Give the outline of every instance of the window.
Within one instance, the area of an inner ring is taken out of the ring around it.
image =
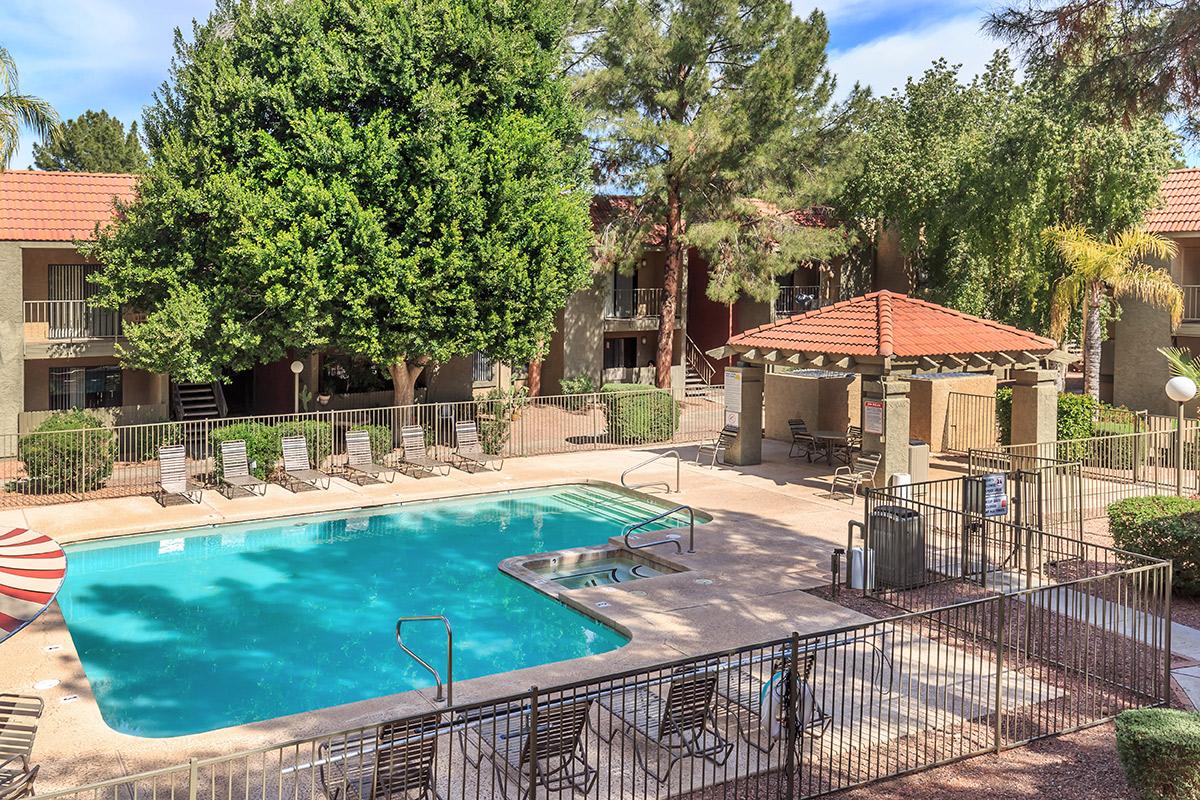
[[[615,337],[605,339],[604,364],[604,369],[627,368],[637,367],[637,336],[631,337]]]
[[[472,369],[472,379],[474,383],[495,383],[495,362],[489,357],[481,353],[476,353],[474,357]]]
[[[51,410],[62,410],[122,406],[122,384],[120,367],[114,365],[94,367],[57,367],[49,369],[49,405]]]

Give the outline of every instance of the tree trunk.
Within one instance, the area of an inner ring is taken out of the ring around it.
[[[401,360],[391,364],[388,367],[393,383],[393,403],[397,406],[409,406],[415,403],[415,382],[425,368],[428,362],[428,357],[421,357],[414,360]]]
[[[1100,371],[1102,335],[1101,318],[1103,295],[1103,285],[1095,282],[1089,289],[1085,302],[1084,319],[1084,393],[1098,400],[1100,392]]]
[[[664,283],[663,302],[660,312],[656,358],[656,385],[661,388],[671,388],[671,369],[673,361],[673,344],[682,273],[685,267],[685,253],[682,241],[685,223],[682,214],[682,205],[677,183],[672,179],[668,184],[665,231],[664,237],[665,260],[663,277]]]
[[[541,389],[541,383],[542,361],[539,359],[530,362],[527,369],[526,388],[529,397],[536,397],[540,395]]]

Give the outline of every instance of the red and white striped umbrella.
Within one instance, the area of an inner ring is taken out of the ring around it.
[[[34,620],[52,601],[62,585],[66,571],[66,557],[60,545],[50,537],[33,531],[17,528],[0,535],[0,643]]]

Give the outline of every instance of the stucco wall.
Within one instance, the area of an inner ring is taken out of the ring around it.
[[[765,376],[764,393],[764,430],[767,438],[789,441],[791,436],[787,423],[788,419],[797,418],[805,420],[810,430],[844,430],[849,424],[858,424],[860,400],[861,382],[857,376],[837,377],[819,377],[789,373],[770,373]]]
[[[1137,410],[1145,409],[1158,414],[1174,414],[1174,405],[1164,394],[1164,386],[1171,376],[1166,361],[1155,349],[1172,343],[1169,313],[1132,299],[1124,299],[1121,303],[1123,309],[1121,318],[1116,326],[1116,334],[1113,344],[1113,403]],[[1181,337],[1181,346],[1188,346]]]
[[[899,236],[897,232],[881,225],[878,229],[876,238],[875,269],[872,285],[873,290],[889,290],[902,293],[908,293],[910,280],[906,269],[904,256],[900,246]]]
[[[993,423],[993,418],[985,415],[960,417],[952,421],[947,419],[949,395],[955,393],[994,397],[996,390],[996,377],[990,374],[936,378],[915,376],[910,381],[910,438],[917,438],[929,442],[931,452],[943,451],[947,427],[951,422],[959,427],[959,433],[966,437],[963,441],[989,441],[990,432],[985,428]],[[961,430],[965,427],[973,430]]]
[[[22,249],[18,243],[0,242],[0,434],[13,434],[17,432],[17,417],[24,409],[24,373],[22,285],[23,281]]]

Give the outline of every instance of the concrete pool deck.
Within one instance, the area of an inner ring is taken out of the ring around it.
[[[627,584],[570,590],[561,598],[632,636],[629,645],[605,654],[474,679],[455,684],[455,702],[469,702],[562,683],[785,636],[792,630],[806,633],[864,621],[868,618],[803,591],[828,582],[830,548],[845,543],[848,520],[861,518],[862,500],[830,499],[826,484],[815,479],[833,470],[787,457],[787,444],[766,441],[763,464],[748,468],[683,466],[680,493],[647,492],[712,514],[712,522],[696,527],[696,553],[677,555],[669,548],[655,548],[655,557],[685,567],[686,571]],[[60,612],[55,605],[31,626],[1,646],[0,691],[42,695],[46,703],[33,760],[43,766],[37,783],[41,792],[186,762],[189,757],[209,757],[372,723],[442,706],[433,702],[433,690],[388,695],[386,686],[371,700],[198,734],[164,739],[139,738],[114,732],[104,723]],[[592,451],[508,460],[502,472],[451,472],[450,477],[397,478],[395,483],[357,486],[335,478],[332,489],[294,494],[273,485],[265,496],[231,500],[207,491],[199,505],[161,507],[150,497],[130,497],[1,511],[0,524],[43,531],[65,544],[116,536],[589,480],[617,482],[622,471],[659,449]],[[636,474],[639,481],[674,477],[674,463],[665,460]],[[33,685],[46,679],[60,682],[40,692]],[[683,447],[683,456],[694,455],[695,447]]]

